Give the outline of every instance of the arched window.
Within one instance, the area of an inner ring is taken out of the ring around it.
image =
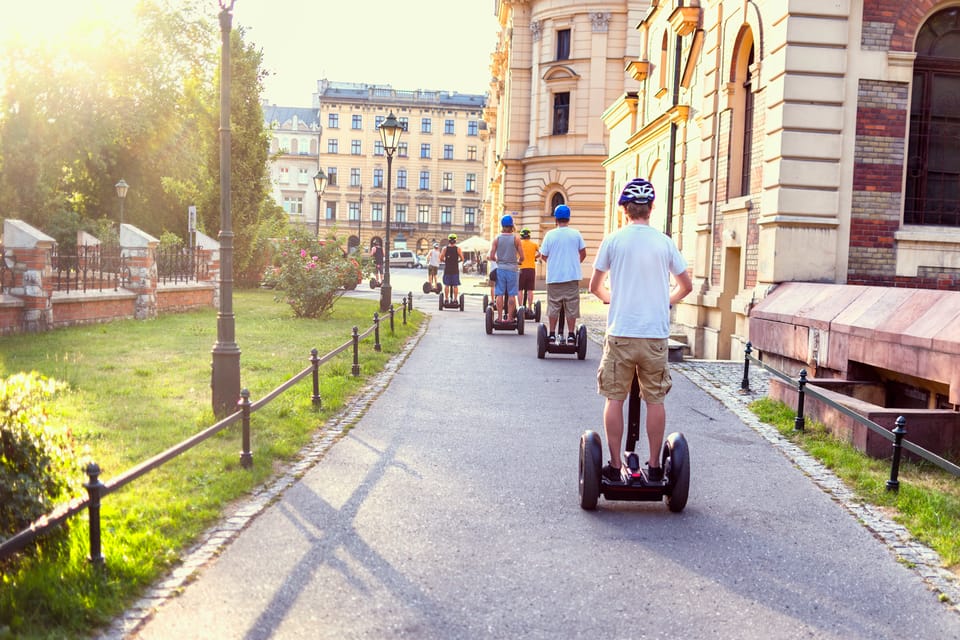
[[[953,7],[934,14],[921,28],[917,35],[910,114],[910,125],[904,210],[904,224],[960,226],[960,8]]]
[[[557,192],[552,195],[550,209],[548,213],[551,215],[556,207],[562,204],[565,204],[565,199],[562,193]]]
[[[663,90],[668,87],[668,36],[666,30],[663,34],[661,46],[659,72],[659,85],[658,89]]]
[[[754,123],[754,81],[752,72],[754,64],[754,44],[751,31],[746,28],[740,35],[734,58],[732,74],[733,106],[730,132],[728,182],[728,198],[746,196],[750,194],[750,184],[752,169]]]

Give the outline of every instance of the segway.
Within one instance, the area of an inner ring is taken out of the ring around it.
[[[458,299],[452,296],[452,287],[447,286],[447,295],[451,297],[445,297],[443,293],[440,294],[439,299],[439,310],[442,311],[445,309],[459,309],[461,312],[464,311],[464,304],[465,298],[464,294],[460,294]]]
[[[485,329],[487,334],[491,335],[494,330],[500,330],[511,331],[516,330],[518,335],[524,335],[524,320],[526,313],[526,309],[522,306],[518,307],[516,311],[516,318],[513,320],[506,320],[507,309],[501,310],[496,309],[495,301],[485,307]]]
[[[538,325],[537,354],[538,359],[544,359],[546,353],[576,354],[579,360],[585,360],[588,339],[586,326],[580,323],[575,333],[576,340],[574,344],[567,344],[563,334],[566,326],[563,306],[561,306],[557,327],[559,331],[556,343],[549,343],[548,338],[548,330],[546,325],[542,323]]]
[[[541,319],[541,302],[539,301],[528,300],[528,295],[527,290],[524,290],[522,301],[522,305],[525,309],[525,319],[539,323]]]
[[[423,282],[422,290],[424,294],[437,293],[437,294],[441,293],[442,289],[442,285],[438,283],[435,285],[431,286],[429,282]]]
[[[628,415],[627,446],[621,462],[621,480],[612,482],[602,476],[603,449],[600,435],[592,430],[585,431],[580,438],[579,459],[579,496],[581,509],[595,511],[600,494],[612,501],[665,501],[669,510],[676,513],[681,512],[687,504],[689,490],[690,460],[686,439],[681,432],[670,433],[663,443],[660,458],[663,480],[650,480],[645,469],[641,468],[638,454],[634,452],[640,432],[640,393],[638,380],[634,378],[629,398]]]
[[[482,301],[482,311],[485,313],[488,306],[492,306],[495,311],[497,308],[496,297],[492,301],[487,294],[484,294]]]
[[[369,283],[370,290],[374,290],[381,287],[382,283],[375,275],[370,278]]]

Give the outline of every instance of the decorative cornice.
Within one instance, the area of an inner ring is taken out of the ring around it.
[[[699,26],[701,7],[685,7],[681,6],[676,8],[669,17],[669,21],[674,32],[681,36],[685,36],[693,32]]]
[[[634,80],[641,81],[647,78],[649,74],[651,66],[650,62],[646,60],[635,60],[628,63],[625,70]]]

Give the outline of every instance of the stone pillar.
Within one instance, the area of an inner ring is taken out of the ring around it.
[[[53,287],[52,252],[56,243],[54,239],[22,221],[9,219],[4,221],[4,246],[8,258],[13,257],[14,280],[9,294],[22,298],[24,303],[23,312],[23,330],[27,332],[40,332],[50,330],[53,325],[53,314],[52,295]]]
[[[139,320],[157,317],[157,279],[156,250],[159,244],[159,240],[130,224],[120,224],[120,235],[121,256],[125,259],[125,265],[129,275],[124,287],[137,293],[134,312],[134,317]]]

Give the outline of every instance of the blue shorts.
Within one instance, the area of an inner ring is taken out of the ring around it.
[[[443,285],[448,286],[459,286],[461,285],[459,273],[451,274],[446,274],[446,272],[443,276]]]
[[[516,296],[518,293],[518,279],[519,275],[517,271],[509,271],[498,268],[495,289],[495,295],[501,295]]]

